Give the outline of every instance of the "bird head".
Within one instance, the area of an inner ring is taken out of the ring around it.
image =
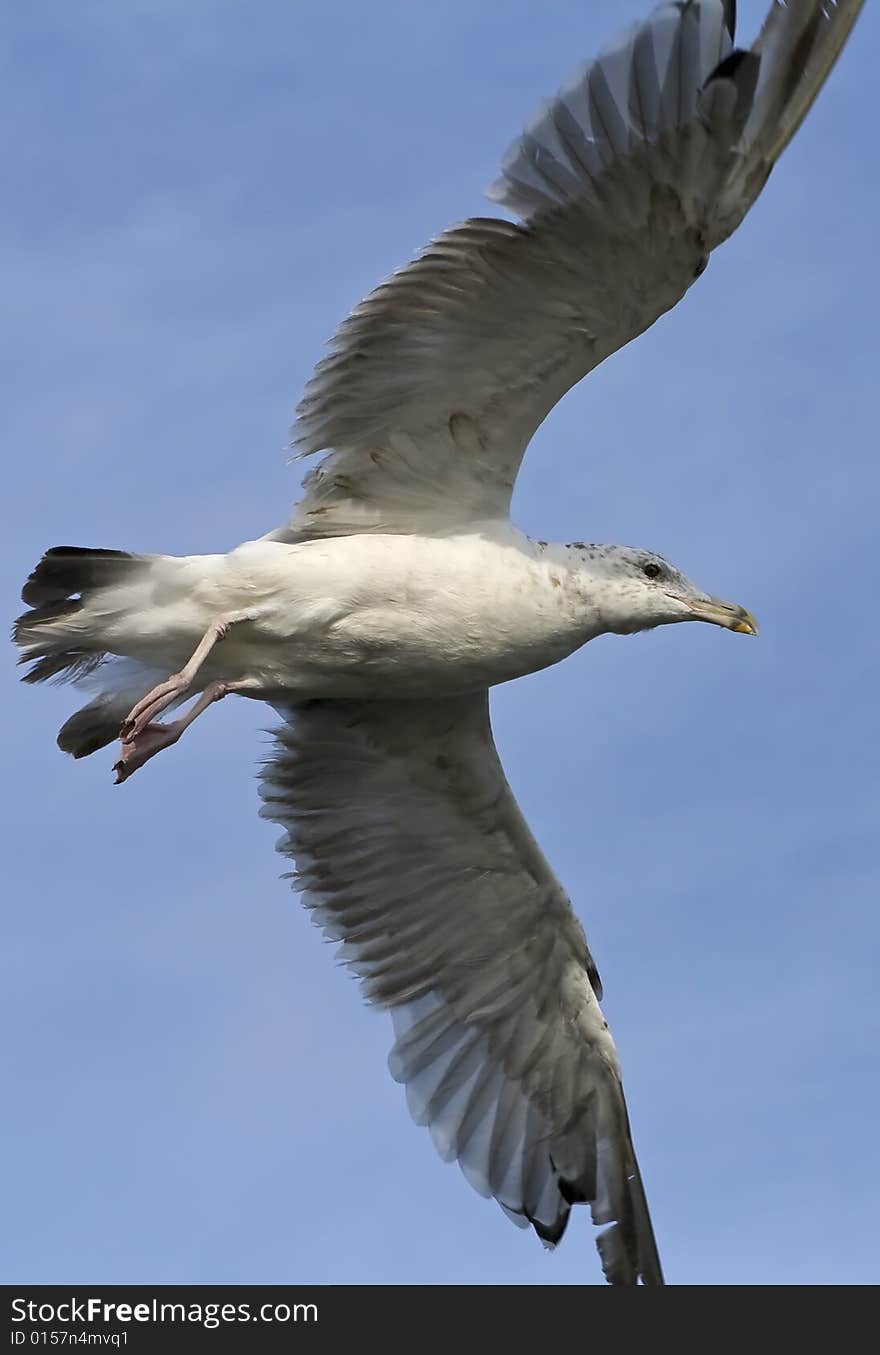
[[[754,617],[742,606],[721,599],[704,591],[660,555],[646,550],[621,546],[584,546],[578,548],[581,554],[585,579],[592,592],[604,630],[622,634],[628,634],[666,624],[688,621],[703,621],[739,633],[758,635],[758,627]]]

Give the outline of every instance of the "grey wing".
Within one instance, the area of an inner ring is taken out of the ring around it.
[[[272,535],[284,541],[369,530],[392,532],[443,530],[506,515],[524,449],[549,410],[573,384],[674,306],[704,267],[709,253],[740,223],[823,83],[859,12],[864,0],[777,0],[751,50],[734,48],[734,0],[682,0],[662,5],[586,66],[554,99],[542,105],[524,135],[511,147],[491,196],[520,216],[522,224],[477,218],[447,231],[357,307],[339,329],[303,395],[293,441],[301,455],[330,451],[307,477],[291,523]]]
[[[264,813],[287,830],[278,847],[296,861],[295,881],[306,903],[362,980],[368,998],[391,1010],[397,1037],[390,1059],[392,1075],[406,1086],[410,1109],[447,1161],[457,1158],[469,1182],[483,1195],[494,1197],[510,1217],[552,1245],[561,1238],[573,1203],[589,1203],[594,1223],[605,1226],[597,1241],[607,1279],[616,1284],[664,1282],[629,1130],[616,1050],[599,1005],[600,985],[581,926],[516,806],[494,748],[486,693],[437,702],[314,702],[295,709],[279,732],[277,753],[263,772]]]

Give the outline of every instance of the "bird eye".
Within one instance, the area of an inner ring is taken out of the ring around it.
[[[643,565],[642,573],[649,578],[657,578],[661,572],[661,568],[657,563],[649,561]]]

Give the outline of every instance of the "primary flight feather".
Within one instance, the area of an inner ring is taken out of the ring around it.
[[[395,1024],[391,1070],[443,1157],[458,1160],[470,1184],[551,1245],[561,1239],[573,1204],[589,1205],[606,1279],[615,1284],[664,1283],[629,1128],[616,1051],[601,1010],[599,976],[571,904],[524,822],[504,777],[489,724],[488,687],[557,662],[594,637],[694,619],[756,634],[749,612],[709,595],[655,553],[628,547],[533,542],[509,523],[509,504],[518,467],[535,429],[568,388],[676,304],[744,217],[827,76],[860,11],[863,0],[776,0],[751,48],[735,46],[735,0],[681,0],[662,5],[584,67],[535,117],[509,151],[490,195],[520,219],[479,218],[449,229],[345,319],[305,390],[293,436],[301,454],[323,453],[288,524],[225,555],[174,557],[61,547],[47,552],[25,584],[15,635],[31,683],[59,676],[91,688],[92,699],[61,728],[59,745],[80,758],[121,737],[116,780],[125,781],[218,699],[233,692],[271,703],[283,716],[274,755],[262,772],[263,813],[280,823],[304,901]],[[194,702],[171,723],[157,718],[191,695]]]

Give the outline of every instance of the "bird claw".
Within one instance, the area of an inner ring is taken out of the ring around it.
[[[177,673],[155,687],[135,705],[121,725],[119,735],[124,744],[133,741],[146,731],[156,717],[189,688],[190,684]]]
[[[118,785],[123,783],[150,759],[165,748],[174,744],[180,736],[181,731],[177,724],[169,725],[149,725],[133,735],[122,739],[121,756],[112,769],[116,774],[114,784]]]

